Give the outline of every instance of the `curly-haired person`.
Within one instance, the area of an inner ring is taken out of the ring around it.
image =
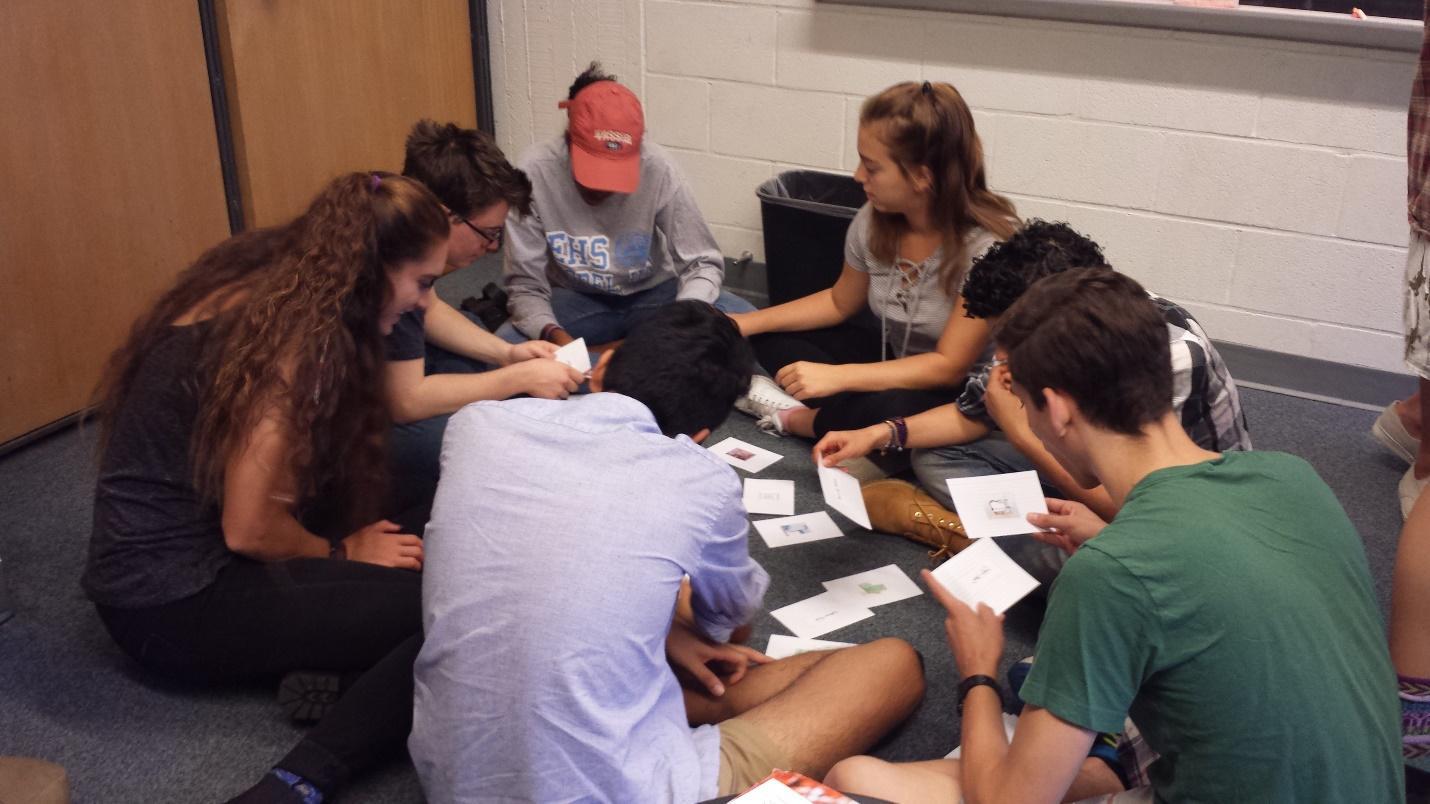
[[[923,515],[948,520],[953,507],[945,479],[1035,470],[1051,493],[1083,504],[1107,520],[1116,510],[1104,489],[1081,487],[1030,431],[1023,408],[1012,395],[1006,367],[997,359],[975,368],[957,401],[907,418],[905,447],[913,449],[912,464],[925,492],[930,496]],[[1195,444],[1214,451],[1251,449],[1251,442],[1235,384],[1207,334],[1189,312],[1168,300],[1150,296],[1167,323],[1173,374],[1172,408]],[[1033,220],[1009,239],[994,246],[972,266],[962,292],[968,316],[983,319],[992,328],[1026,290],[1045,277],[1077,269],[1110,268],[1099,245],[1064,223]],[[827,465],[866,454],[889,443],[890,429],[882,423],[861,429],[830,433],[814,447]],[[903,481],[887,480],[867,484],[864,495],[877,529],[900,534],[916,525],[897,513],[909,508],[889,504],[891,500],[908,498],[916,491]],[[1065,560],[1065,555],[1028,537],[1009,537],[999,541],[1024,566],[1047,583]],[[1072,355],[1082,344],[1067,344],[1063,346]]]
[[[336,179],[320,192],[306,211],[288,224],[239,234],[204,253],[135,325],[127,342],[113,355],[100,390],[101,446],[92,535],[82,584],[114,641],[141,666],[158,675],[204,685],[268,679],[307,670],[343,675],[352,681],[315,728],[240,800],[319,802],[357,772],[402,745],[411,723],[412,665],[420,645],[422,541],[389,522],[386,441],[391,421],[384,397],[384,340],[404,313],[425,308],[445,264],[450,224],[439,201],[419,183],[393,174],[354,173]]]

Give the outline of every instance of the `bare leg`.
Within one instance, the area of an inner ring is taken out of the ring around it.
[[[1394,568],[1389,633],[1391,656],[1397,672],[1402,675],[1420,678],[1430,678],[1430,494],[1422,494],[1414,506],[1401,531]]]
[[[888,638],[826,654],[779,694],[739,716],[789,753],[791,768],[814,778],[821,778],[836,761],[864,751],[911,714],[924,694],[923,668],[917,653],[903,640]]]
[[[1421,422],[1430,420],[1430,380],[1420,378],[1418,391],[1406,402],[1407,406],[1412,405],[1418,396],[1418,409]],[[1430,475],[1430,440],[1422,437],[1419,442],[1419,448],[1415,463],[1414,474],[1416,478],[1424,478]],[[1412,435],[1418,435],[1422,432],[1418,429],[1410,431]]]
[[[718,723],[742,714],[785,690],[808,670],[830,655],[829,651],[805,653],[751,668],[741,680],[733,685],[727,683],[725,694],[718,698],[711,696],[698,682],[682,683],[688,722],[693,726]]]
[[[1423,393],[1426,381],[1422,379],[1415,393],[1408,398],[1397,402],[1395,406],[1396,411],[1409,434],[1418,440],[1422,437],[1423,408],[1424,400],[1427,395]]]
[[[791,434],[805,438],[813,438],[814,434],[813,423],[818,410],[811,408],[796,408],[785,420],[785,430]]]
[[[956,802],[960,800],[961,791],[959,762],[956,758],[904,763],[892,763],[869,756],[856,756],[839,761],[823,779],[824,783],[845,794],[870,796],[897,802]]]
[[[824,779],[826,784],[846,794],[873,796],[891,801],[908,802],[958,801],[962,792],[959,760],[947,759],[905,763],[892,763],[867,756],[857,756],[838,762]],[[1072,785],[1063,797],[1063,802],[1075,802],[1096,796],[1115,794],[1125,790],[1116,774],[1100,760],[1090,758],[1084,762]]]

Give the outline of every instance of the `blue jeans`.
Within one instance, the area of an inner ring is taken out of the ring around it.
[[[589,294],[558,287],[552,287],[551,304],[554,316],[564,330],[574,338],[585,338],[587,345],[594,346],[622,339],[639,320],[654,310],[675,301],[679,286],[678,279],[671,279],[655,287],[626,296],[607,294]],[[713,306],[725,313],[751,312],[756,309],[750,302],[723,289]],[[529,340],[508,321],[497,330],[496,334],[511,344]]]
[[[994,431],[985,437],[967,444],[912,451],[911,461],[913,469],[921,486],[945,508],[955,510],[946,480],[1034,470],[1034,465],[999,431]],[[1036,540],[1030,535],[997,537],[998,545],[1020,566],[1037,579],[1045,592],[1069,557],[1059,549]],[[1063,497],[1056,489],[1044,484],[1045,496]]]
[[[394,424],[389,436],[389,459],[393,480],[392,486],[393,508],[397,513],[391,519],[404,527],[404,532],[421,535],[428,518],[439,475],[441,443],[450,414],[444,414],[413,422]],[[489,370],[492,366],[427,343],[424,370],[425,375],[471,373]],[[475,316],[464,311],[464,315],[476,322]]]

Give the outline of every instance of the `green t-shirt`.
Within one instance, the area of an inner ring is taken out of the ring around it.
[[[1152,472],[1133,489],[1115,520],[1072,556],[1053,586],[1031,671],[1021,692],[1023,699],[1085,729],[1118,733],[1128,713],[1161,757],[1148,771],[1158,800],[1218,802],[1395,802],[1404,800],[1397,687],[1361,541],[1331,491],[1304,460],[1278,452],[1227,453],[1217,460]]]

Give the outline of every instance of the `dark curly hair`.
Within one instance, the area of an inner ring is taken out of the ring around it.
[[[988,319],[1002,315],[1038,280],[1074,268],[1111,268],[1099,245],[1064,223],[1033,219],[1007,240],[994,245],[972,265],[962,291],[968,317]]]
[[[573,100],[579,92],[591,84],[602,81],[617,81],[616,77],[605,72],[598,61],[592,61],[586,69],[575,78],[568,91],[568,100]]]

